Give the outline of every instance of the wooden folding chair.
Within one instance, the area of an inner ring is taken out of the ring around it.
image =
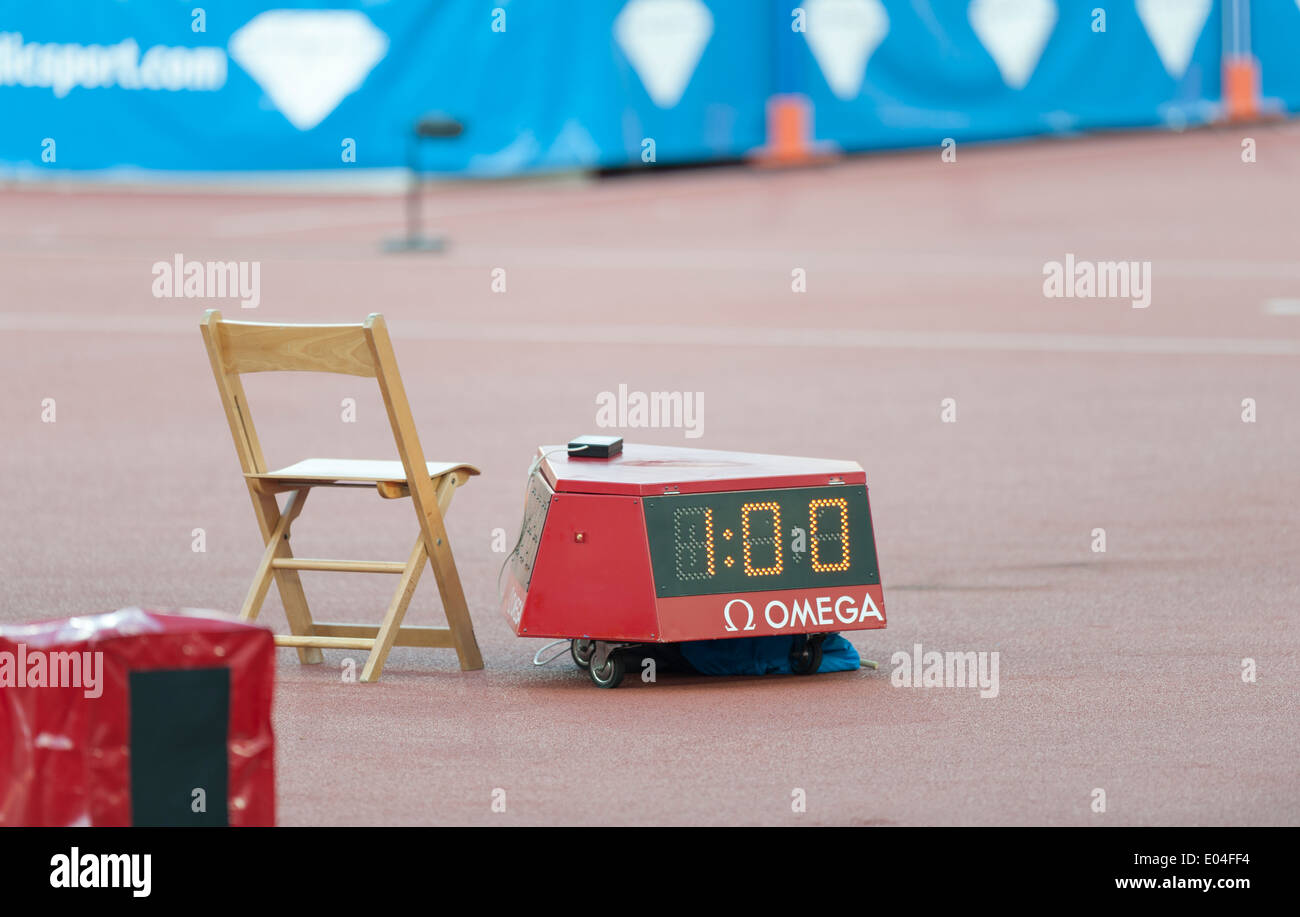
[[[323,647],[370,650],[360,681],[377,681],[392,646],[455,648],[462,670],[480,669],[483,665],[443,520],[455,489],[480,472],[469,464],[425,462],[383,317],[377,312],[358,325],[289,325],[223,321],[219,310],[207,310],[201,328],[261,533],[266,547],[239,616],[248,621],[256,618],[272,581],[276,581],[292,634],[275,638],[278,645],[296,647],[302,663],[320,663]],[[345,374],[377,378],[401,461],[368,461],[313,458],[273,471],[267,469],[240,378],[241,374],[270,371],[304,371]],[[295,558],[290,546],[290,531],[312,488],[319,487],[375,487],[382,498],[411,498],[419,523],[419,534],[405,563]],[[399,574],[399,582],[381,625],[313,622],[299,576],[301,570]],[[427,560],[432,565],[449,626],[403,626],[402,620]],[[289,493],[283,510],[276,495]]]

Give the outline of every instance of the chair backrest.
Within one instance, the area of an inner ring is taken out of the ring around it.
[[[280,371],[333,373],[377,378],[413,499],[421,512],[436,502],[383,315],[373,312],[362,324],[277,324],[224,321],[219,310],[207,310],[200,325],[242,467],[246,474],[265,473],[267,468],[250,413],[240,376],[247,373]]]
[[[364,325],[286,325],[223,321],[215,309],[206,314],[213,317],[216,330],[214,341],[219,350],[224,371],[237,374],[271,371],[309,371],[375,377],[377,372]]]

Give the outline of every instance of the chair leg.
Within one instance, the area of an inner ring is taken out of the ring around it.
[[[483,669],[483,664],[463,590],[445,531],[439,518],[437,528],[443,531],[441,536],[432,535],[427,524],[424,530],[429,558],[438,583],[446,617],[451,630],[461,669],[465,671]],[[454,475],[448,475],[439,482],[436,490],[438,514],[440,518],[450,504],[456,482]]]
[[[483,663],[466,602],[453,559],[448,551],[443,558],[435,555],[430,558],[436,575],[441,572],[442,587],[441,591],[445,615],[451,630],[461,669],[465,671],[483,669]]]
[[[287,546],[291,524],[303,510],[308,493],[307,489],[292,491],[287,499],[286,506],[267,541],[264,552],[253,581],[239,615],[241,620],[251,621],[257,618],[273,578],[272,561],[282,553],[282,548]]]
[[[311,635],[313,624],[309,608],[299,575],[296,570],[273,569],[272,573],[282,601],[291,632],[298,636]],[[276,542],[272,542],[271,535],[279,526],[281,515],[275,495],[254,491],[254,499],[268,544],[275,543],[277,547],[276,557],[289,558],[293,556],[288,540],[282,537]],[[299,661],[304,664],[318,664],[324,661],[322,653],[318,647],[298,647]],[[302,503],[297,504],[300,513]]]
[[[378,630],[375,641],[362,672],[361,681],[367,683],[377,681],[400,630],[404,616],[424,568],[428,557],[421,534],[416,541],[382,624]]]

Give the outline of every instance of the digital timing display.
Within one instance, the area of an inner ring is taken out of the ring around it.
[[[879,583],[879,577],[865,485],[834,485],[789,489],[648,497],[643,499],[650,552],[657,596],[668,597]]]

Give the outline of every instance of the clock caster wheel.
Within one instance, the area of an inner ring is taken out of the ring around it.
[[[602,666],[590,665],[588,671],[592,681],[598,687],[611,689],[617,687],[621,682],[625,673],[625,662],[621,655],[611,653],[606,659]]]
[[[572,658],[578,669],[589,670],[591,661],[595,648],[594,641],[587,639],[572,639],[570,648]]]
[[[817,672],[821,666],[822,658],[822,641],[819,635],[810,637],[797,638],[790,654],[791,669],[795,674],[806,675]]]

